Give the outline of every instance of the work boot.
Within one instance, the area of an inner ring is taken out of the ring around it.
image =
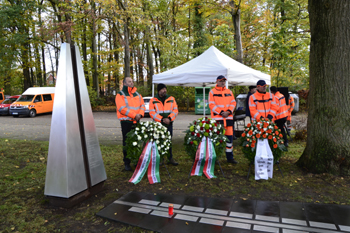
[[[170,164],[174,166],[177,166],[178,165],[177,161],[176,163],[172,157],[168,162],[168,164]]]
[[[131,164],[125,164],[125,171],[132,171],[132,169],[130,165]]]
[[[238,163],[235,159],[231,159],[226,161],[229,163],[236,164]]]

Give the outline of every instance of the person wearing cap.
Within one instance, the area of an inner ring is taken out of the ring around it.
[[[124,148],[126,144],[127,134],[129,132],[134,128],[139,120],[144,116],[145,108],[144,102],[142,97],[136,90],[138,89],[134,85],[132,78],[126,76],[123,81],[123,86],[122,91],[118,92],[115,100],[117,109],[117,116],[120,121],[121,125],[123,141],[123,153],[124,157],[123,159],[126,171],[132,171],[130,164],[130,160],[127,156],[127,152]]]
[[[285,96],[279,92],[275,86],[271,86],[270,89],[271,93],[274,95],[275,101],[278,106],[278,109],[275,116],[275,122],[276,124],[279,128],[280,129],[283,136],[285,146],[289,147],[288,146],[288,141],[286,132],[284,126],[287,120],[288,114],[288,108],[286,104]]]
[[[209,107],[211,111],[211,118],[214,119],[225,127],[225,134],[228,139],[226,146],[226,154],[227,162],[230,163],[237,164],[238,162],[234,159],[233,152],[233,147],[232,143],[233,139],[233,114],[236,106],[236,102],[233,94],[231,90],[227,89],[225,86],[226,79],[223,75],[217,76],[216,85],[210,92],[209,95]]]
[[[245,108],[246,112],[246,116],[248,116],[251,120],[251,116],[249,106],[249,100],[250,96],[256,92],[256,86],[249,86],[249,90],[247,94],[247,97],[245,101],[246,109]]]
[[[167,88],[165,84],[160,83],[157,87],[158,92],[155,97],[153,97],[150,101],[149,108],[149,112],[150,116],[154,121],[162,123],[163,127],[164,125],[173,137],[173,123],[175,119],[178,114],[178,107],[174,97],[169,95],[167,95]],[[172,148],[170,147],[169,155],[168,160],[169,158],[168,164],[170,164],[176,166],[179,164],[173,159]]]
[[[251,115],[251,120],[253,121],[262,118],[267,118],[271,120],[273,120],[277,112],[278,108],[277,104],[276,104],[274,96],[270,93],[266,92],[266,82],[263,80],[259,80],[257,83],[257,92],[256,92],[250,96],[249,101],[249,108]]]

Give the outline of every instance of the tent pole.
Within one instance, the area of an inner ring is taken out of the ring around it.
[[[152,99],[154,96],[154,83],[152,83]]]
[[[203,115],[205,118],[205,87],[203,84]]]

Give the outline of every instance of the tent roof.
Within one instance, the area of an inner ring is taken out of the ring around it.
[[[268,85],[271,85],[270,76],[259,71],[255,70],[236,61],[223,53],[213,46],[212,46],[199,56],[177,67],[159,74],[153,75],[153,83],[161,83],[174,86],[214,86],[216,82],[216,76],[223,75],[227,78],[229,86],[236,85],[244,86],[247,85],[256,85],[257,81],[261,79],[265,80]]]

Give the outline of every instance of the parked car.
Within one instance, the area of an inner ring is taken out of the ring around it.
[[[52,112],[53,108],[54,97],[55,87],[33,87],[27,89],[10,107],[10,114],[14,117],[18,117],[19,115],[23,115],[27,116],[34,117],[38,114],[44,113],[48,113]]]
[[[15,96],[10,96],[10,97],[5,99],[0,105],[0,115],[9,115],[9,113],[10,105],[17,100],[20,96],[21,95],[13,95]]]
[[[144,102],[145,106],[145,117],[146,115],[149,116],[149,103],[152,98],[153,97],[143,97]]]

